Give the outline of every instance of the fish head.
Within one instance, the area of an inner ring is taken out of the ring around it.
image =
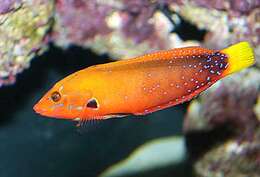
[[[84,90],[84,92],[82,92],[78,91],[76,87],[69,84],[63,84],[63,82],[58,83],[53,86],[33,107],[34,111],[43,116],[56,118],[67,119],[75,119],[79,117],[82,117],[82,113],[85,111],[86,101],[87,100],[91,100],[92,94],[89,90]],[[91,106],[95,106],[93,102],[89,105]]]

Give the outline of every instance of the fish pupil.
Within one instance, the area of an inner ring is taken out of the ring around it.
[[[56,91],[51,94],[51,98],[54,102],[58,102],[61,98],[61,96],[59,92]]]
[[[98,108],[98,105],[96,99],[93,98],[89,100],[87,104],[87,107],[92,108]]]

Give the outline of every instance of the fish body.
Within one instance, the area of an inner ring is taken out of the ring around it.
[[[103,119],[131,114],[136,115],[143,115],[182,103],[191,99],[209,87],[220,79],[232,73],[254,64],[254,55],[250,45],[246,42],[242,42],[222,50],[213,50],[200,47],[188,47],[156,52],[131,59],[92,66],[72,74],[55,84],[51,90],[47,92],[43,98],[33,107],[35,111],[45,116],[58,118],[82,120]]]

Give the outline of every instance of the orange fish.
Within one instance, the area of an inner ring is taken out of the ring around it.
[[[57,83],[46,93],[34,107],[35,111],[44,116],[82,121],[97,119],[105,119],[113,117],[119,117],[130,114],[137,115],[143,115],[182,103],[189,100],[203,91],[220,79],[230,74],[250,66],[254,63],[254,57],[253,50],[247,42],[241,42],[221,50],[213,50],[200,47],[191,47],[179,48],[147,54],[136,58],[92,66],[74,73],[68,76]]]

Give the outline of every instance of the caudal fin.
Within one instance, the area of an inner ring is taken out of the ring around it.
[[[229,47],[222,50],[221,49],[221,53],[223,53],[227,55],[228,57],[228,62],[229,66],[227,70],[228,70],[228,74],[230,74],[238,71],[248,67],[254,64],[255,62],[254,54],[253,49],[248,42],[240,42],[238,43],[233,45]]]

